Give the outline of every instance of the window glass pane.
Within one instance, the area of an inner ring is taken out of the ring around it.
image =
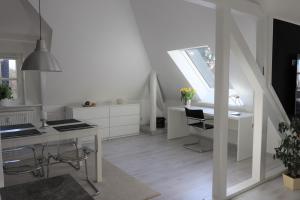
[[[11,86],[12,91],[13,99],[17,99],[18,97],[17,84],[17,80],[1,80],[1,84],[9,85],[10,88]]]
[[[17,69],[16,60],[14,59],[0,59],[0,63],[1,71],[0,69],[1,74],[1,78],[17,78]]]
[[[215,61],[215,57],[208,46],[204,46],[204,47],[195,48],[191,49],[186,49],[185,51],[193,63],[195,65],[210,88],[214,88],[214,73]]]

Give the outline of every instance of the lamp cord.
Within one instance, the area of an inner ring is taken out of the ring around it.
[[[40,0],[39,1],[39,22],[40,28],[39,26],[40,30],[39,28],[40,34],[40,41],[42,39],[41,34],[41,25],[42,27],[41,18],[41,11],[40,4]]]

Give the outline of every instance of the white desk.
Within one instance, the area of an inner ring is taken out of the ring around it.
[[[250,113],[240,112],[240,115],[232,115],[236,111],[229,111],[228,115],[229,119],[229,129],[237,131],[237,137],[236,141],[237,149],[237,161],[243,160],[252,156],[253,132],[253,125],[252,127],[253,119],[253,114]],[[168,107],[168,133],[167,135],[168,139],[173,139],[188,136],[190,133],[189,126],[188,128],[185,110],[183,106],[179,107]],[[214,108],[198,107],[191,107],[191,109],[202,109],[206,116],[214,116]]]
[[[50,126],[44,129],[36,128],[41,132],[46,132],[41,135],[39,135],[24,137],[1,140],[0,136],[0,150],[7,148],[12,148],[20,146],[32,145],[36,144],[52,142],[63,140],[74,139],[94,136],[95,146],[95,169],[96,173],[95,174],[95,178],[97,182],[102,182],[102,152],[101,145],[102,139],[101,134],[98,129],[98,127],[95,127],[87,129],[75,130],[63,132],[59,132]],[[5,186],[4,185],[3,162],[2,157],[2,151],[0,154],[0,188]],[[40,126],[35,126],[38,127]]]

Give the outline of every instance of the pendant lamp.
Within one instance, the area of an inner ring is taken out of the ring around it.
[[[37,40],[36,47],[34,51],[27,57],[23,63],[21,70],[23,71],[26,70],[32,70],[48,72],[60,72],[62,71],[58,62],[54,56],[49,52],[46,46],[45,40],[43,40],[41,35],[42,21],[41,17],[40,0],[39,1],[39,25],[40,31],[39,29],[40,35],[39,40]]]

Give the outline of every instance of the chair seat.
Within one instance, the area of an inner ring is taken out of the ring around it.
[[[79,148],[78,151],[78,155],[76,149],[74,150],[66,151],[58,154],[56,158],[60,161],[63,162],[75,162],[84,160],[88,158],[88,156],[91,152],[91,150],[87,148]]]
[[[6,162],[4,163],[3,168],[4,173],[8,175],[20,174],[25,173],[36,172],[36,171],[41,169],[41,166],[37,165],[35,165],[34,159],[29,159],[25,160],[22,160]]]
[[[190,123],[187,125],[192,126],[199,128],[206,129],[212,129],[215,127],[213,125],[204,123],[202,122],[198,122],[194,123]]]

